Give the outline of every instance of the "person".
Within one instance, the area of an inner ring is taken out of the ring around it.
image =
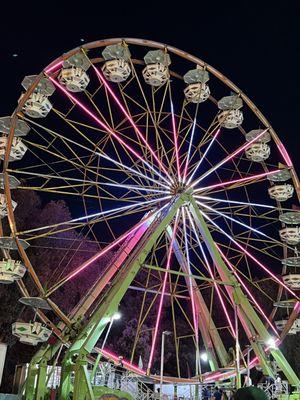
[[[109,378],[112,372],[112,369],[111,364],[109,359],[107,362],[104,362],[100,363],[101,380],[101,384],[102,382],[104,386],[107,387],[108,385]]]
[[[282,382],[281,378],[279,374],[277,374],[275,380],[275,391],[277,395],[281,394],[282,392]]]
[[[205,400],[209,400],[209,392],[207,386],[204,386],[202,392],[202,399]]]
[[[123,358],[124,357],[120,356],[116,365],[114,377],[114,388],[117,389],[121,389],[121,383],[123,372],[124,372],[123,367]]]
[[[221,400],[222,398],[222,392],[218,389],[220,388],[216,387],[215,388],[212,399],[215,400]]]
[[[252,380],[250,376],[246,375],[245,378],[244,383],[244,387],[247,387],[252,386]]]

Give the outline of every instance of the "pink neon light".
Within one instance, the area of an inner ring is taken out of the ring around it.
[[[190,155],[192,143],[193,141],[195,128],[196,122],[196,118],[195,118],[193,123],[192,132],[189,145],[188,151],[185,163],[184,171],[183,176],[183,182],[185,182],[187,174],[188,167]]]
[[[298,301],[297,301],[294,307],[294,310],[298,312],[299,314],[300,310],[300,302]]]
[[[73,273],[74,274],[69,275],[67,281],[71,279],[75,276],[80,272],[86,268],[95,261],[105,254],[110,250],[113,248],[128,236],[135,231],[141,226],[145,223],[156,214],[160,211],[163,209],[161,209],[150,215],[146,218],[140,222],[128,232],[122,235],[115,241],[113,243],[106,247],[98,253],[82,264],[82,266]]]
[[[178,177],[179,181],[181,180],[181,176],[180,165],[179,156],[178,137],[178,133],[177,131],[175,118],[173,104],[171,101],[171,107],[172,123],[174,142],[174,149],[176,157],[176,161],[178,173]]]
[[[275,275],[265,266],[258,260],[245,248],[241,245],[231,236],[227,233],[209,217],[204,213],[201,210],[201,213],[227,237],[239,248],[253,260],[263,269],[278,283],[282,286],[297,299],[298,299],[297,295]]]
[[[292,167],[293,165],[291,160],[289,156],[287,151],[282,143],[279,143],[277,146],[282,156],[285,161],[285,163],[288,165],[286,166]]]
[[[96,73],[99,79],[104,85],[107,89],[118,105],[135,130],[138,135],[144,143],[151,153],[155,160],[156,160],[160,167],[166,174],[168,177],[168,172],[167,170],[158,157],[155,152],[151,147],[139,129],[132,118],[128,113],[110,86],[97,68],[93,65],[92,66]]]
[[[197,347],[198,348],[199,337],[198,328],[198,321],[196,307],[195,303],[194,294],[192,283],[192,278],[190,277],[189,276],[190,294],[192,307],[193,319],[195,336]],[[186,251],[186,255],[188,267],[188,273],[191,274],[189,253],[187,236],[186,227],[185,215],[184,208],[182,208],[183,223],[184,231],[185,243]]]
[[[193,187],[202,180],[228,161],[244,150],[248,147],[253,143],[257,141],[267,130],[267,129],[263,131],[257,136],[250,141],[246,143],[242,146],[240,147],[215,166],[212,170],[210,170],[197,180],[191,185]]]
[[[145,371],[134,364],[133,364],[130,362],[123,359],[122,364],[123,362],[124,366],[133,371],[138,373],[142,375],[146,375],[146,371]],[[107,358],[109,358],[116,362],[120,361],[119,360],[119,356],[105,349],[101,349],[101,353]]]
[[[235,276],[236,276],[238,280],[244,288],[261,313],[272,329],[276,335],[277,337],[278,335],[277,330],[269,319],[265,314],[264,312],[246,285],[238,274],[234,267],[233,266],[226,257],[224,253],[223,253],[220,248],[216,243],[216,246],[217,248],[224,260],[233,272]]]
[[[197,165],[194,170],[192,174],[188,180],[188,184],[190,183],[197,170],[205,158],[208,152],[213,144],[217,138],[220,132],[220,127],[216,132],[211,141],[209,145],[203,154]]]
[[[236,333],[231,320],[225,304],[222,297],[220,290],[216,282],[214,282],[214,286],[217,292],[220,301],[227,320],[231,329],[233,337],[236,337]],[[200,248],[206,264],[208,270],[210,275],[213,280],[215,279],[211,268],[208,261],[202,245],[196,232],[195,226],[193,222],[192,218],[188,210],[187,211],[188,215],[196,237],[196,239]]]
[[[58,62],[45,70],[45,73],[47,73],[51,72],[55,69],[63,64],[63,61],[60,61]]]
[[[171,257],[173,248],[173,244],[175,239],[178,223],[178,211],[177,213],[172,236],[170,245],[167,259],[166,270],[163,283],[160,300],[157,316],[155,328],[153,336],[152,344],[148,364],[148,370],[150,370],[151,369],[154,353],[157,337],[159,325],[161,317],[163,303],[166,286],[168,276],[168,272],[170,268]]]
[[[279,169],[275,169],[277,170],[274,170],[259,174],[243,178],[230,181],[221,182],[221,183],[209,186],[204,187],[200,189],[197,189],[196,192],[204,190],[215,189],[213,188],[221,187],[236,183],[244,182],[255,179],[261,178],[277,172],[281,170]]]
[[[56,80],[49,76],[49,79],[68,97],[76,104],[81,108],[104,129],[115,138],[125,147],[140,160],[144,163],[157,174],[163,178],[167,183],[169,183],[166,179],[153,168],[149,163],[145,161],[143,157],[138,153],[121,138],[103,122],[93,113],[82,103],[74,96],[66,90],[63,86],[59,84]]]
[[[229,371],[231,372],[227,372],[221,373],[219,372],[210,374],[204,378],[204,382],[207,383],[213,381],[224,379],[227,379],[235,375],[235,372]],[[259,360],[257,356],[250,361],[250,368],[252,368],[258,364],[259,362]],[[280,340],[278,339],[275,340],[276,345],[278,345],[280,344]],[[265,348],[265,352],[269,351],[270,347]],[[246,371],[245,367],[241,372]]]

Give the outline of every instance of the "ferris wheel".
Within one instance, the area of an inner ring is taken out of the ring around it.
[[[164,324],[173,332],[168,340],[172,345],[176,374],[164,378],[164,382],[213,382],[229,379],[248,366],[245,360],[250,345],[251,355],[248,367],[260,367],[265,375],[273,376],[270,354],[291,384],[298,387],[300,381],[280,350],[280,344],[288,334],[300,332],[299,306],[300,258],[297,248],[300,242],[300,213],[294,205],[299,203],[300,185],[291,160],[284,146],[265,117],[240,89],[218,71],[198,58],[176,48],[149,40],[117,38],[97,41],[69,51],[55,60],[38,75],[26,76],[22,82],[24,90],[12,116],[0,118],[0,155],[3,161],[0,201],[2,218],[8,218],[9,232],[1,229],[0,243],[4,258],[0,265],[1,283],[17,284],[22,294],[21,303],[33,308],[34,322],[15,321],[13,332],[24,344],[41,345],[30,365],[26,386],[26,398],[34,398],[34,382],[37,376],[37,391],[44,394],[46,377],[42,365],[51,364],[63,344],[61,388],[62,399],[71,391],[92,395],[91,383],[86,378],[86,368],[95,362],[90,353],[96,352],[114,361],[122,354],[109,351],[109,334],[105,346],[98,347],[119,309],[126,313],[128,291],[134,292],[137,311],[134,338],[129,341],[124,367],[138,374],[154,376],[155,366],[160,359],[159,345]],[[18,207],[14,192],[35,191],[45,202],[64,200],[73,214],[69,219],[41,226],[36,218],[24,229],[19,227],[14,215]],[[92,282],[79,299],[75,299],[68,309],[64,300],[77,280],[83,284],[92,276]],[[30,254],[38,246],[41,255],[53,253],[53,268],[45,275],[41,265],[36,265]],[[137,349],[145,334],[145,325],[149,331],[149,353],[142,368],[137,366],[139,356]],[[192,377],[184,376],[184,352],[188,347],[194,355]],[[201,368],[201,356],[205,353],[207,369]],[[235,347],[234,356],[227,350]],[[51,342],[52,335],[59,340]]]

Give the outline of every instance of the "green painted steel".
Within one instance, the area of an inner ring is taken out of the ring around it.
[[[62,363],[61,386],[60,399],[67,400],[72,387],[71,382],[71,372],[75,371],[75,377],[78,373],[82,379],[75,379],[73,391],[74,393],[74,400],[83,398],[77,396],[85,394],[87,399],[94,399],[90,394],[89,384],[84,378],[86,365],[83,365],[83,360],[93,349],[102,333],[113,315],[117,310],[120,302],[134,278],[142,266],[148,254],[163,232],[171,222],[180,206],[186,201],[186,195],[182,194],[179,196],[175,197],[170,206],[164,210],[162,215],[153,222],[149,228],[147,233],[143,236],[139,245],[129,256],[127,260],[120,270],[114,283],[108,291],[88,323],[79,334],[75,341],[66,353]]]
[[[219,368],[215,352],[216,349],[221,365],[223,366],[227,365],[228,360],[228,356],[227,352],[214,323],[212,319],[206,304],[198,287],[193,276],[186,274],[188,276],[185,276],[188,286],[188,279],[190,277],[195,296],[195,301],[197,305],[199,313],[199,327],[207,354],[208,354],[208,359],[211,371],[215,371]],[[177,241],[174,241],[174,253],[177,260],[183,271],[188,271],[187,261]],[[172,235],[172,231],[171,227],[168,227],[168,233],[170,238]]]
[[[269,339],[270,335],[246,296],[243,292],[238,282],[221,257],[199,208],[191,194],[182,193],[176,197],[151,224],[136,247],[128,256],[118,272],[111,286],[104,296],[88,322],[78,333],[63,357],[59,399],[66,400],[72,395],[74,400],[88,399],[94,400],[96,392],[101,389],[93,387],[91,378],[88,374],[88,364],[93,362],[88,358],[102,333],[114,314],[118,309],[119,304],[131,283],[144,263],[148,254],[172,221],[180,207],[185,204],[189,206],[202,236],[232,302],[237,305],[238,315],[255,353],[259,360],[265,374],[273,375],[262,344]],[[54,345],[44,345],[31,360],[27,377],[25,391],[25,400],[43,400],[47,394],[47,365],[57,352],[62,342],[58,342]],[[213,371],[219,367],[213,352],[215,348],[222,367],[228,362],[228,355],[200,292],[196,290],[196,296],[200,319],[206,324],[215,328],[209,331],[199,324],[199,328],[203,338],[207,352],[211,355],[210,364]],[[291,384],[295,386],[300,386],[300,381],[295,373],[279,349],[270,349],[271,353]],[[178,261],[182,268],[186,272],[183,267],[186,262],[184,255],[174,249]],[[65,330],[65,341],[71,340]],[[71,380],[71,373],[75,376],[74,385]],[[97,361],[92,374],[96,373]],[[109,389],[106,393],[112,393]],[[129,394],[126,399],[130,400]]]
[[[261,341],[266,342],[271,336],[254,309],[246,296],[242,291],[238,282],[223,260],[217,248],[206,223],[194,199],[191,196],[190,207],[191,211],[196,221],[199,230],[222,279],[232,282],[233,286],[227,287],[227,290],[232,290],[233,298],[239,309],[240,316],[247,316],[248,320],[256,330],[258,337],[254,337],[250,342],[263,368],[272,375],[273,373],[264,351],[263,352]],[[279,349],[269,349],[272,355],[283,372],[291,385],[299,387],[300,383],[300,380],[282,353]]]

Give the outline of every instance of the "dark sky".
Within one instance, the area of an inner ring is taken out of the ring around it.
[[[300,29],[298,19],[300,9],[295,1],[238,1],[210,1],[153,2],[144,0],[135,6],[129,1],[84,1],[38,2],[40,3],[26,2],[22,7],[13,1],[5,1],[11,4],[8,10],[1,10],[1,92],[0,115],[6,115],[12,112],[21,91],[20,82],[25,75],[37,73],[54,58],[66,51],[79,45],[82,37],[86,42],[109,37],[138,37],[156,40],[176,46],[198,56],[224,73],[250,97],[268,118],[287,148],[299,171],[300,167],[299,146],[299,98],[300,76],[299,71]],[[12,57],[15,52],[19,57]]]

